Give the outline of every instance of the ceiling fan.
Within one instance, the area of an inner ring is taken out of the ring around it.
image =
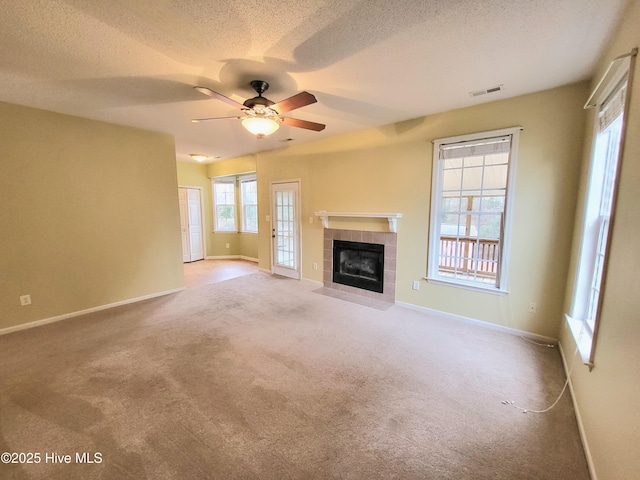
[[[244,127],[260,139],[277,131],[281,124],[316,131],[323,131],[326,125],[318,123],[281,116],[282,114],[317,102],[316,96],[304,91],[276,103],[266,98],[262,94],[269,88],[269,84],[262,80],[255,80],[250,82],[251,87],[257,92],[257,96],[247,100],[242,104],[206,87],[196,85],[194,89],[203,94],[222,101],[242,110],[243,115],[237,116],[193,119],[192,122],[198,122],[232,118],[241,120]]]

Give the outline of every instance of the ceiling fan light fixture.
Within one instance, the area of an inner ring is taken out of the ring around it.
[[[229,104],[243,111],[243,116],[203,118],[190,120],[195,123],[202,121],[215,120],[230,118],[240,119],[244,128],[258,138],[262,138],[277,131],[282,123],[290,126],[319,132],[325,129],[325,125],[313,122],[290,118],[284,118],[279,115],[317,102],[316,97],[308,92],[304,91],[276,103],[261,95],[270,87],[267,82],[260,80],[255,80],[249,83],[258,95],[241,103],[206,87],[194,86],[195,90],[202,94]]]
[[[201,163],[207,160],[208,156],[203,154],[189,154],[192,159],[196,161]]]
[[[257,116],[253,117],[242,118],[242,126],[251,133],[261,138],[272,134],[278,130],[280,125],[280,122],[273,118]]]

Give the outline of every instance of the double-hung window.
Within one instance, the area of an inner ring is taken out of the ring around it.
[[[248,177],[240,177],[241,217],[241,231],[248,233],[258,233],[258,227],[257,186],[257,181],[255,176]]]
[[[431,281],[440,282],[493,291],[504,291],[506,287],[506,263],[510,226],[509,218],[511,197],[520,127],[435,140],[434,151],[429,249],[427,278]]]
[[[629,72],[633,56],[626,55],[616,59],[611,65],[616,67],[613,71],[609,70],[585,106],[596,108],[596,121],[585,201],[577,267],[575,274],[574,288],[570,315],[566,315],[567,321],[584,363],[593,368],[594,351],[606,272],[609,240],[611,233],[615,202],[622,142],[624,137],[625,110]]]
[[[212,179],[213,189],[214,217],[214,231],[219,232],[237,232],[236,215],[236,190],[235,192],[236,181],[235,177],[231,178]]]

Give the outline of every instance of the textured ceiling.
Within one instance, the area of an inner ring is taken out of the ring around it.
[[[178,160],[187,160],[189,153],[203,153],[213,157],[227,158],[285,146],[287,138],[298,143],[414,118],[433,113],[555,87],[588,78],[629,0],[356,0],[4,0],[0,2],[0,101],[8,102],[174,134]],[[235,119],[193,124],[191,118],[237,115],[239,111],[228,104],[199,94],[191,87],[201,84],[241,102],[255,94],[247,84],[257,78],[271,83],[266,96],[276,102],[303,90],[313,93],[319,102],[291,112],[286,116],[327,124],[322,133],[285,126],[269,138],[255,140]],[[504,91],[473,98],[468,92],[504,84]]]

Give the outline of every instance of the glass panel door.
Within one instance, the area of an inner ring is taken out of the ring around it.
[[[299,230],[298,195],[299,187],[298,182],[289,182],[287,183],[273,183],[272,188],[273,209],[272,230],[272,271],[277,274],[300,279],[299,258]]]

